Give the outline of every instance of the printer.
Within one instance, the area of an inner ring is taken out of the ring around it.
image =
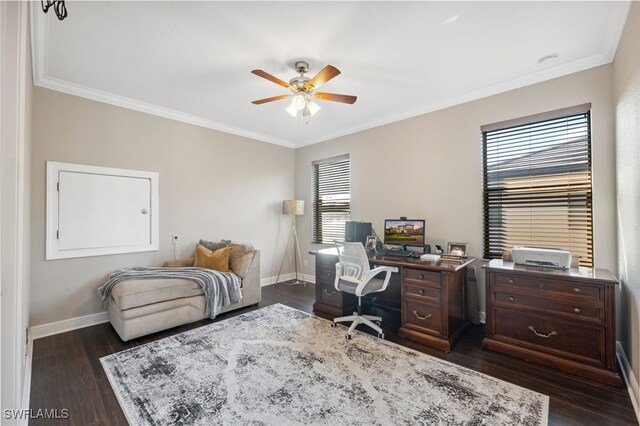
[[[513,261],[514,263],[527,265],[558,268],[567,269],[571,266],[571,252],[566,250],[543,248],[518,246],[513,248],[511,252]]]

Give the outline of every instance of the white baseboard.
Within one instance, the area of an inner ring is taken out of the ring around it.
[[[276,283],[277,276],[271,276],[273,277],[262,278],[261,281],[261,286],[266,286],[271,285]],[[297,274],[293,273],[287,273],[289,274],[284,274],[280,275],[279,280],[281,282],[291,280],[295,278]]]
[[[284,274],[280,276],[280,282],[296,279],[304,280],[309,283],[315,283],[315,275],[313,275],[298,273],[296,276],[296,273],[287,273],[289,274]],[[261,281],[261,287],[272,285],[276,283],[277,275],[272,277],[262,278]]]
[[[620,342],[616,342],[618,363],[622,374],[627,386],[628,392],[637,417],[638,422],[640,423],[640,387],[637,379],[634,374],[625,352]]]
[[[104,311],[99,313],[93,314],[40,325],[32,326],[30,330],[30,334],[32,340],[65,332],[77,329],[108,322],[108,312]]]

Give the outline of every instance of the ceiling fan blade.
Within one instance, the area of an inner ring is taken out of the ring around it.
[[[318,92],[314,93],[314,95],[317,99],[344,103],[351,104],[355,103],[357,99],[357,96],[346,95]]]
[[[258,105],[263,104],[269,102],[275,101],[288,98],[290,96],[288,95],[279,95],[281,96],[277,96],[263,99],[254,101],[252,101],[252,103]]]
[[[289,84],[266,72],[262,70],[252,70],[251,73],[266,79],[286,88],[289,88],[290,86]]]
[[[306,83],[305,87],[308,89],[320,87],[323,84],[327,82],[341,73],[338,69],[330,65],[326,65],[313,79]]]

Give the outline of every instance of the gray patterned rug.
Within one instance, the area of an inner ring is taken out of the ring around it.
[[[279,304],[264,308],[101,358],[103,366],[126,417],[132,425],[231,425],[242,424],[293,425],[297,424],[362,425],[420,424],[429,425],[546,425],[549,397],[362,333],[356,333],[351,341],[345,340],[343,327],[331,328],[328,321]]]

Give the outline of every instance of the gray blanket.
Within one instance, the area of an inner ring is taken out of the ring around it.
[[[240,278],[233,273],[216,271],[209,269],[195,267],[177,268],[151,267],[136,267],[121,269],[111,274],[107,282],[97,289],[104,303],[111,294],[114,286],[118,283],[125,280],[150,279],[185,279],[193,281],[200,285],[206,298],[206,314],[213,320],[224,306],[239,302],[242,298],[240,286]]]

